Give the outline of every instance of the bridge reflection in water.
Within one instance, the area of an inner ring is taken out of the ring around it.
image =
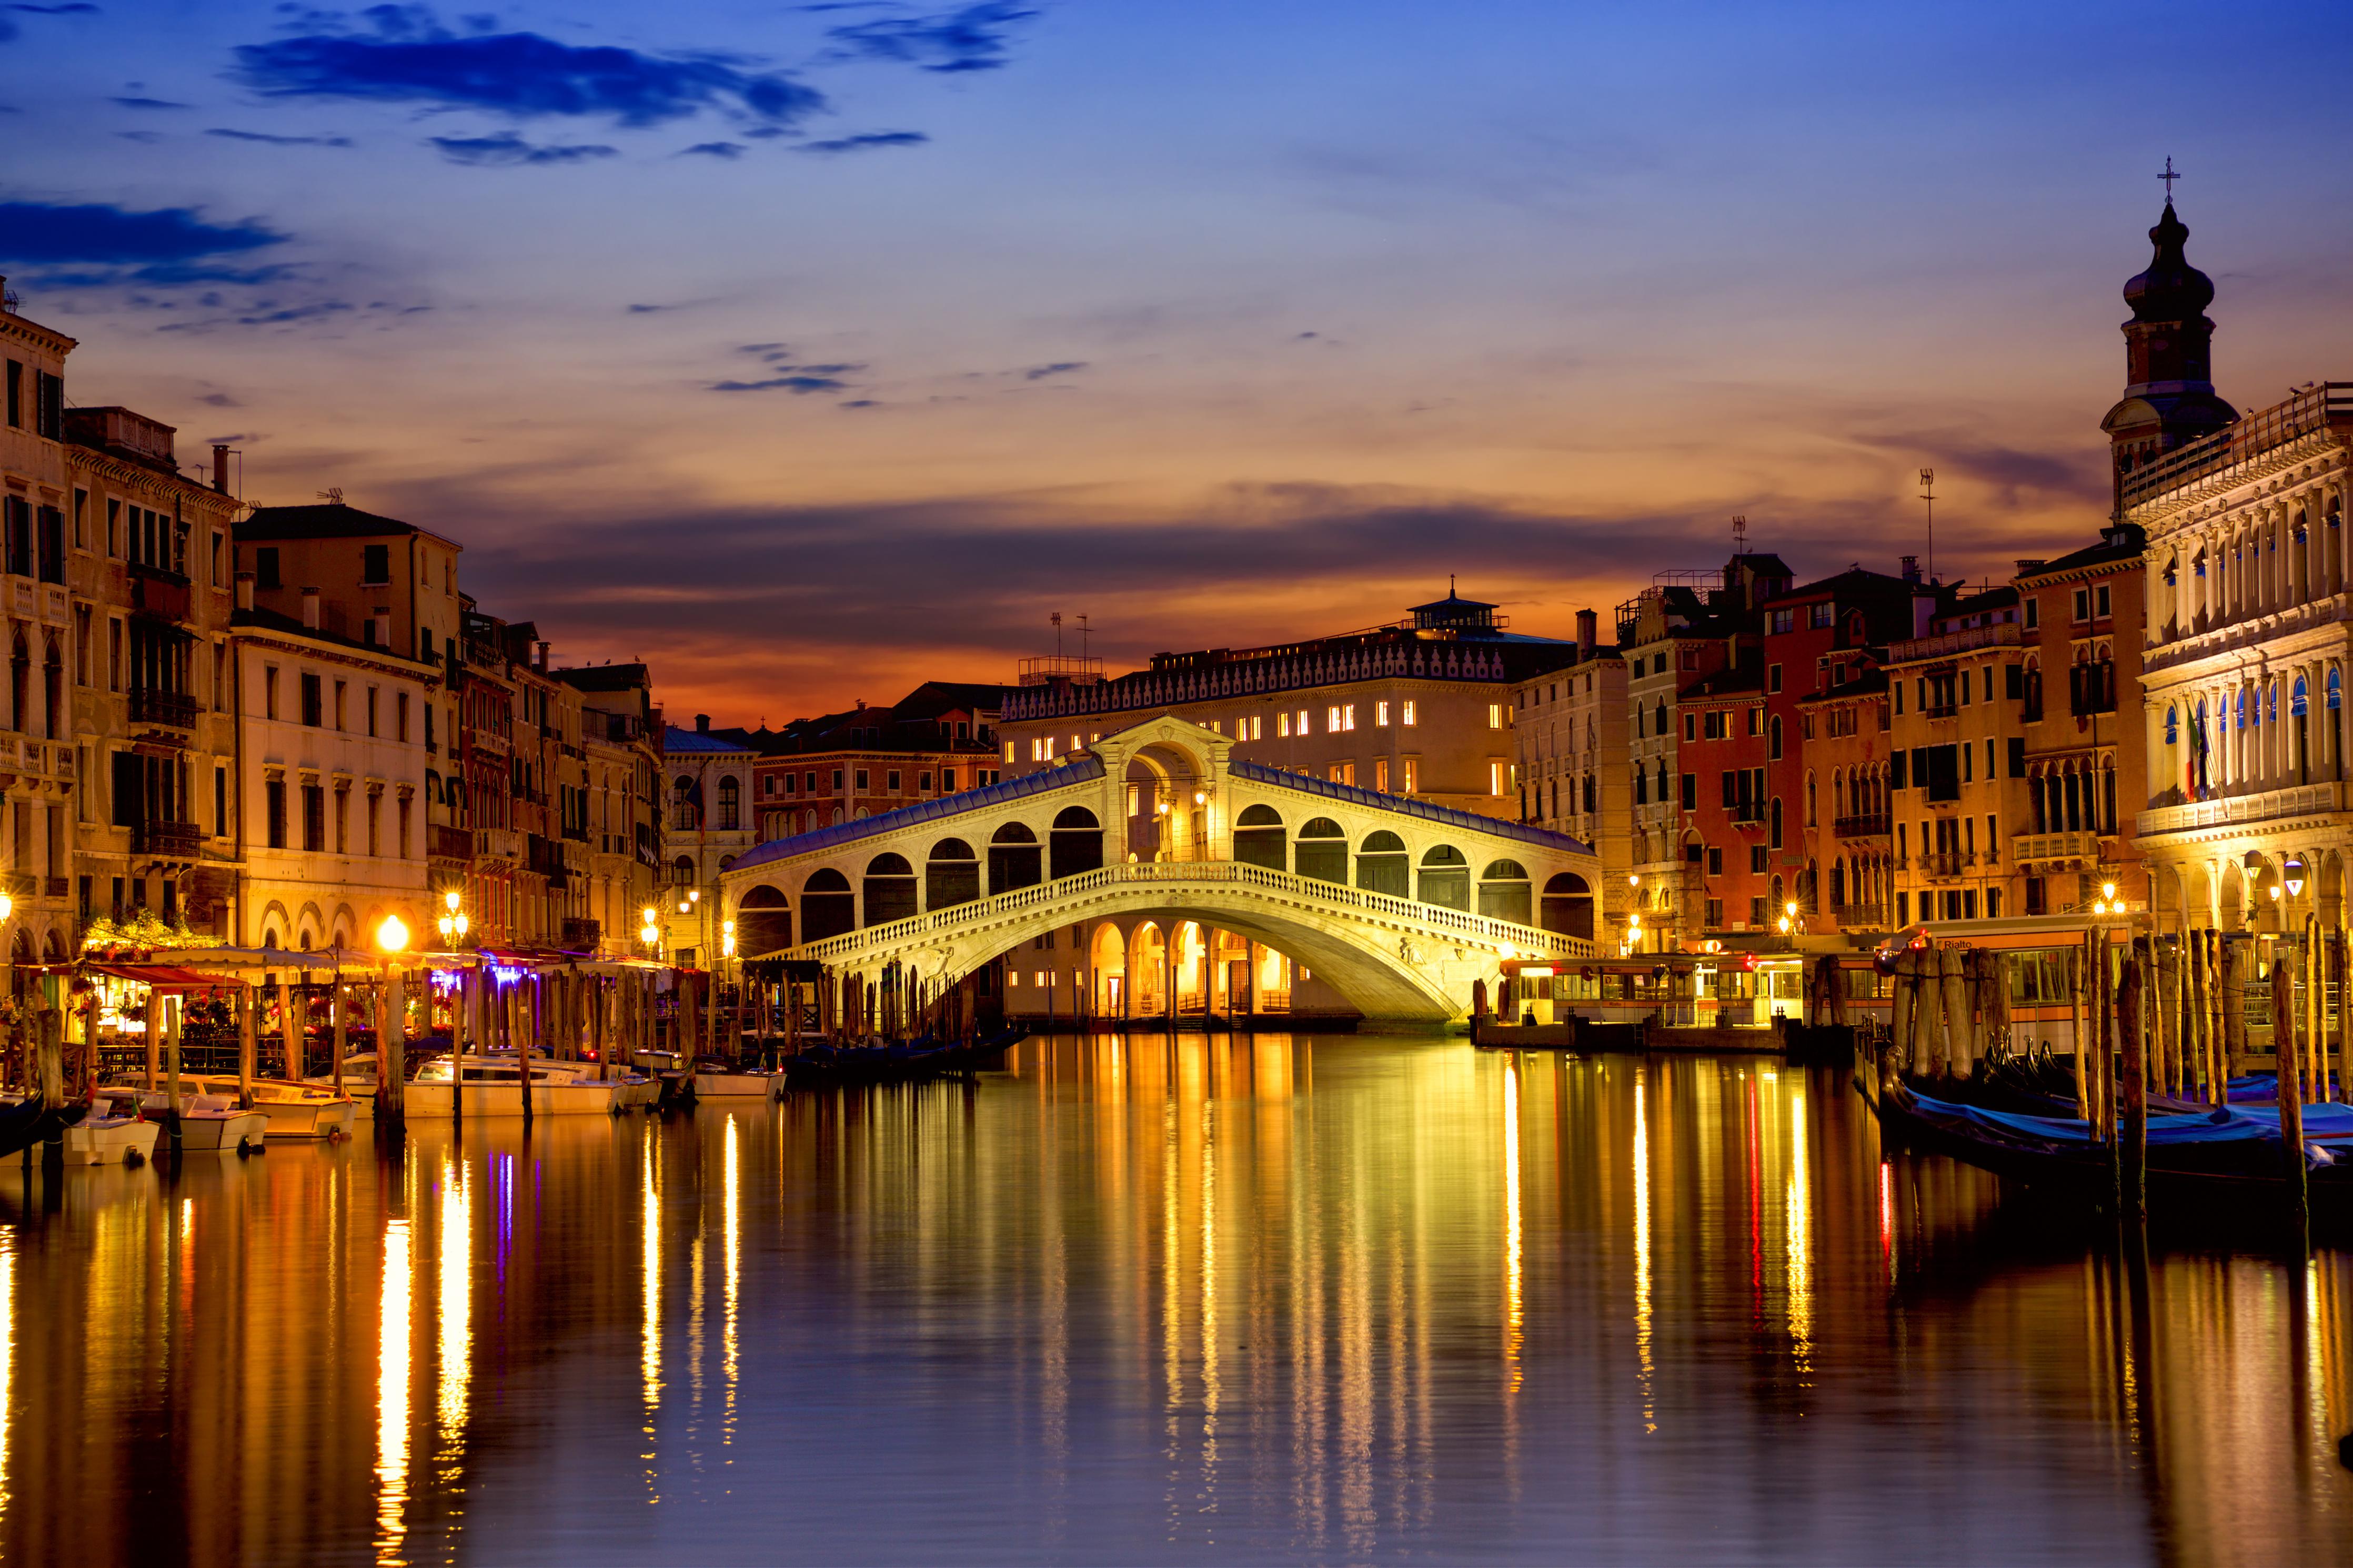
[[[1455,1044],[1273,1036],[1034,1041],[982,1083],[842,1092],[671,1119],[430,1129],[396,1163],[363,1145],[32,1183],[0,1172],[0,1555],[9,1560],[990,1560],[1468,1555],[1612,1561],[1745,1555],[1774,1562],[2003,1559],[2343,1562],[2353,1550],[2353,1478],[2334,1467],[2333,1435],[2353,1426],[2347,1327],[2353,1260],[2324,1253],[2304,1267],[2189,1250],[2137,1263],[2105,1238],[2049,1225],[1970,1169],[1883,1152],[1839,1080],[1759,1061],[1481,1056]]]

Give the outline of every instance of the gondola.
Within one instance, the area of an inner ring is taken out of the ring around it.
[[[1933,1098],[1908,1088],[1896,1088],[1872,1098],[1873,1109],[1886,1135],[1916,1151],[1941,1153],[2025,1184],[2076,1191],[2098,1202],[2115,1194],[2110,1152],[2079,1118],[2025,1114]],[[2150,1205],[2225,1205],[2241,1214],[2278,1213],[2285,1200],[2284,1159],[2277,1110],[2237,1106],[2210,1111],[2151,1117],[2146,1140]],[[2305,1151],[2308,1200],[2315,1220],[2353,1218],[2353,1106],[2306,1106]]]
[[[914,1081],[945,1074],[981,1070],[998,1065],[1006,1049],[1029,1033],[1026,1026],[1013,1026],[967,1043],[951,1043],[924,1038],[902,1043],[809,1047],[786,1058],[784,1068],[787,1087],[801,1088]]]
[[[20,1154],[35,1144],[45,1142],[59,1135],[64,1128],[79,1121],[85,1108],[70,1104],[54,1110],[47,1106],[44,1097],[36,1093],[11,1106],[0,1107],[0,1159]]]

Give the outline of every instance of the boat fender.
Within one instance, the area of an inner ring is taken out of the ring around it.
[[[2306,1148],[2309,1168],[2319,1168],[2332,1166],[2337,1163],[2335,1153],[2325,1146],[2315,1143],[2306,1143]]]

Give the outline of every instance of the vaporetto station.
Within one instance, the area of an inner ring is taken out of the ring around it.
[[[1589,960],[1599,864],[1590,846],[1564,835],[1234,759],[1228,736],[1164,715],[1097,741],[1046,772],[765,844],[742,856],[723,876],[723,899],[745,957],[815,961],[829,978],[878,975],[895,961],[934,995],[1051,934],[1074,929],[1085,957],[1083,991],[1059,1005],[1100,1019],[1159,1017],[1176,1002],[1222,1014],[1262,1011],[1261,956],[1272,952],[1319,978],[1369,1020],[1444,1024],[1468,1015],[1478,982],[1493,988],[1505,960]]]

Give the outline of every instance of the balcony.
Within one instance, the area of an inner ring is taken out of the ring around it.
[[[594,952],[601,944],[601,923],[596,920],[567,916],[563,922],[561,943],[566,950]]]
[[[472,835],[466,829],[441,824],[429,824],[428,828],[428,857],[435,858],[469,862],[472,857]]]
[[[1886,909],[1883,903],[1863,903],[1834,904],[1831,907],[1831,915],[1841,929],[1852,931],[1884,929],[1886,922]]]
[[[1892,831],[1890,816],[1883,814],[1841,816],[1834,819],[1833,830],[1836,837],[1845,839],[1859,839],[1888,837]]]
[[[2181,446],[2158,460],[2124,476],[2124,500],[2126,510],[2204,481],[2232,482],[2235,473],[2269,452],[2353,419],[2353,384],[2327,382],[2299,392],[2281,403],[2250,416],[2221,432]]]
[[[2066,864],[2096,865],[2102,862],[2101,836],[2092,830],[2014,836],[2012,842],[2012,863],[2023,868],[2042,864]]]
[[[191,731],[195,727],[199,710],[197,700],[191,696],[157,689],[134,688],[129,694],[130,716],[132,722],[158,724]]]
[[[1982,647],[2020,645],[2023,628],[2014,622],[1894,642],[1890,646],[1888,657],[1890,664],[1903,664],[1922,659],[1948,658]]]
[[[2138,831],[2142,837],[2230,824],[2270,822],[2344,812],[2346,784],[2340,780],[2250,795],[2236,795],[2146,811],[2138,814]]]
[[[185,621],[190,616],[190,579],[179,574],[133,563],[128,569],[134,609],[174,621]]]
[[[1765,822],[1766,809],[1764,803],[1760,801],[1745,800],[1725,809],[1726,817],[1736,826],[1760,826]]]
[[[477,858],[500,858],[519,861],[524,858],[523,835],[513,829],[480,828],[473,831],[474,853]]]
[[[567,841],[586,844],[589,839],[589,832],[586,825],[565,824],[561,830],[562,837]]]
[[[1930,879],[1951,879],[1959,878],[1969,858],[1959,851],[1941,851],[1926,853],[1918,857],[1919,869]]]
[[[1921,718],[1930,720],[1955,718],[1957,714],[1959,704],[1954,702],[1931,704],[1921,708],[1918,711]]]
[[[132,853],[179,858],[195,858],[201,847],[203,835],[201,827],[195,824],[152,820],[134,825],[132,831]]]

